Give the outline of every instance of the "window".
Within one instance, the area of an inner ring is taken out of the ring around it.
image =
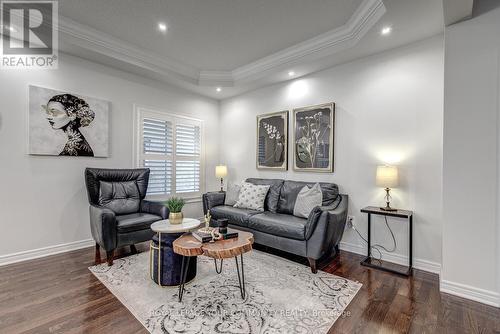
[[[198,120],[154,111],[143,108],[136,108],[137,119],[136,132],[136,143],[137,153],[136,166],[151,169],[147,196],[164,197],[174,195],[185,197],[198,197],[203,191],[203,146],[202,140],[203,122]]]

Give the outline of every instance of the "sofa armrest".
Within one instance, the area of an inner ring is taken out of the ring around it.
[[[107,251],[109,251],[116,248],[116,237],[117,231],[116,226],[117,226],[115,213],[110,209],[95,205],[90,205],[89,209],[91,228],[91,232],[93,237],[95,241]]]
[[[326,253],[338,246],[343,235],[348,211],[348,195],[339,195],[339,202],[330,207],[318,207],[314,209],[309,218],[313,219],[316,217],[315,225],[313,221],[308,221],[306,228],[307,252],[307,256],[316,259],[318,259]]]
[[[208,214],[206,213],[215,206],[224,205],[225,199],[225,192],[209,192],[204,194],[203,194],[202,198],[203,204],[204,214]]]
[[[316,227],[320,219],[328,219],[328,212],[336,210],[342,202],[342,197],[340,194],[337,199],[331,205],[327,206],[318,206],[313,209],[308,216],[307,221],[305,228],[305,235],[307,241],[310,238]]]
[[[168,208],[161,202],[155,201],[143,200],[141,203],[141,212],[147,213],[159,216],[161,216],[163,220],[168,218],[169,212]]]

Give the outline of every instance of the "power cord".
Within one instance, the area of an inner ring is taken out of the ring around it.
[[[391,235],[393,242],[393,246],[391,250],[387,249],[385,246],[378,244],[372,245],[370,249],[375,250],[379,253],[379,258],[374,257],[375,260],[381,261],[382,259],[382,254],[380,249],[382,249],[387,252],[391,253],[395,251],[397,247],[397,245],[395,237],[393,232],[388,223],[387,218],[388,217],[384,216],[385,222],[385,224]],[[367,239],[362,236],[360,232],[356,229],[355,225],[352,222],[352,227],[356,232],[362,240],[368,243]]]

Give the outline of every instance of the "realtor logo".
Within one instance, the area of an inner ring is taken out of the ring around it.
[[[19,1],[5,0],[0,2],[1,10],[1,23],[0,27],[1,43],[1,56],[0,69],[57,69],[58,65],[58,7],[57,1]]]

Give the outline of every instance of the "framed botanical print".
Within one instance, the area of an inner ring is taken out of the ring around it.
[[[297,171],[326,172],[333,172],[334,164],[334,155],[335,103],[331,103],[301,108],[293,110],[293,169]]]
[[[288,140],[288,110],[279,112],[257,116],[257,134],[256,153],[257,169],[282,170],[287,170],[288,164],[287,154],[288,148],[287,144]]]

